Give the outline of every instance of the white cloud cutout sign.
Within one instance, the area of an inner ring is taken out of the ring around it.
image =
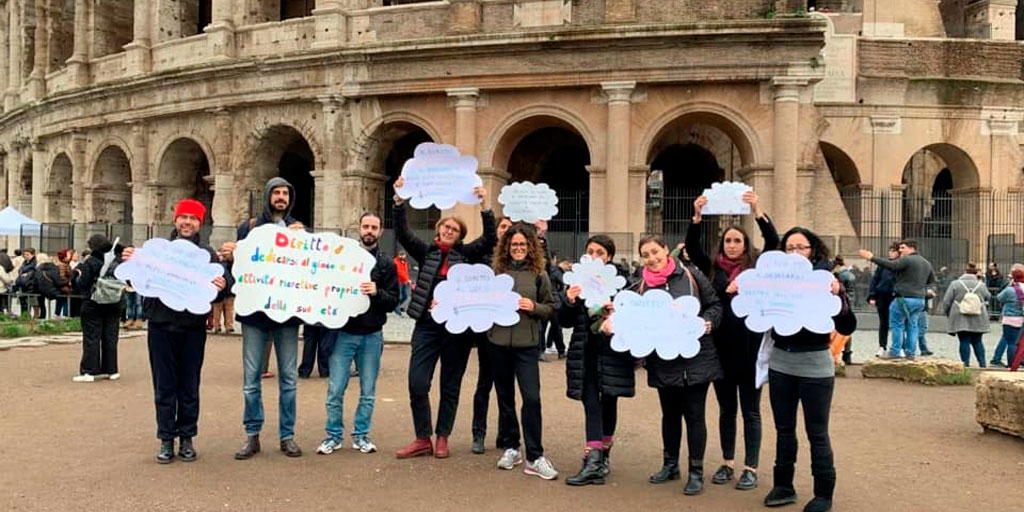
[[[712,184],[711,188],[705,189],[702,194],[709,200],[701,209],[701,215],[746,215],[751,213],[750,205],[742,201],[742,194],[753,189],[749,185],[739,182],[720,182]]]
[[[117,266],[114,272],[115,277],[123,281],[130,281],[137,293],[144,297],[156,298],[169,308],[176,311],[187,311],[196,314],[207,314],[211,309],[211,303],[219,292],[212,283],[213,279],[224,274],[224,268],[219,264],[210,262],[210,253],[186,240],[169,241],[161,238],[154,238],[137,247],[129,260]]]
[[[502,187],[497,200],[503,205],[502,211],[504,215],[514,222],[519,221],[533,223],[539,220],[551,220],[558,212],[557,204],[558,200],[556,193],[546,183],[538,184],[527,182],[517,182]]]
[[[445,329],[457,335],[469,328],[478,334],[487,331],[494,325],[509,326],[519,323],[518,302],[521,296],[513,291],[514,281],[508,274],[495,275],[490,266],[479,264],[456,264],[449,269],[446,280],[438,284],[434,291],[434,297],[438,302],[430,313],[436,322],[445,324]]]
[[[661,359],[670,360],[678,357],[691,358],[697,355],[700,349],[700,337],[705,333],[705,321],[699,316],[700,308],[699,300],[688,295],[673,299],[667,291],[654,288],[641,295],[628,290],[617,293],[614,302],[614,311],[611,318],[614,329],[611,346],[616,351],[629,352],[636,357],[645,357],[655,351]]]
[[[440,209],[452,208],[456,203],[479,204],[480,200],[473,192],[474,187],[482,186],[482,179],[476,174],[478,165],[477,158],[470,156],[462,156],[457,148],[446,144],[422,143],[415,148],[413,158],[406,161],[401,172],[405,182],[396,192],[402,198],[407,200],[414,209],[425,209],[433,205]]]
[[[618,274],[617,269],[613,264],[606,264],[602,260],[583,255],[578,263],[573,263],[571,271],[564,274],[563,281],[568,287],[577,284],[583,285],[581,295],[587,308],[603,305],[620,289],[626,286],[626,279]]]
[[[342,328],[350,318],[366,311],[370,304],[369,298],[359,291],[359,284],[369,281],[376,259],[355,241],[330,232],[316,233],[285,228],[267,224],[252,230],[247,237],[237,243],[232,271],[236,280],[233,290],[236,295],[235,306],[237,312],[243,316],[261,312],[277,323],[296,317],[309,324],[321,324],[329,328]]]
[[[809,260],[797,254],[787,254],[780,251],[770,251],[762,254],[756,262],[756,266],[741,273],[737,278],[739,292],[730,305],[737,317],[745,318],[745,325],[754,332],[764,332],[771,329],[783,336],[792,335],[805,328],[812,332],[823,334],[830,333],[834,327],[832,317],[840,312],[842,305],[839,297],[831,293],[832,274],[825,270],[814,270]]]

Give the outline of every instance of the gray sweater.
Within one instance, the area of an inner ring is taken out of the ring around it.
[[[984,282],[980,282],[974,274],[964,274],[957,280],[952,282],[947,289],[941,305],[941,310],[949,318],[947,332],[953,334],[960,332],[982,333],[990,331],[990,326],[988,305],[991,295]],[[961,314],[958,304],[966,294],[968,290],[973,290],[982,301],[982,310],[980,315],[966,316]]]
[[[870,261],[881,267],[889,269],[896,273],[894,291],[895,296],[906,297],[926,298],[926,288],[935,282],[933,268],[929,261],[916,252],[893,260],[885,258],[874,257]]]

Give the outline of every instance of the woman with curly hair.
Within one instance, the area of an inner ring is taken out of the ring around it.
[[[522,415],[522,428],[526,446],[526,462],[524,473],[548,480],[557,479],[558,473],[550,462],[545,458],[542,443],[542,428],[538,342],[540,334],[539,326],[541,321],[553,317],[554,311],[551,281],[545,270],[544,253],[535,229],[531,226],[519,223],[509,228],[496,247],[493,260],[495,274],[507,274],[514,279],[513,291],[519,294],[519,322],[509,327],[495,326],[488,332],[491,365],[499,408],[498,448],[504,451],[497,464],[500,469],[510,470],[524,461],[520,453],[520,427],[515,408],[515,383],[517,380],[523,400]]]

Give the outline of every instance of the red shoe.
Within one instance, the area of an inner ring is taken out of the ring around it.
[[[430,438],[416,438],[414,441],[405,447],[397,451],[395,454],[397,459],[403,459],[433,454],[433,448]]]
[[[261,376],[262,379],[271,378],[275,376],[276,375],[272,372],[269,371],[264,373]]]
[[[448,447],[448,438],[444,436],[438,436],[436,439],[436,448],[434,452],[434,457],[441,459],[449,457],[450,453]]]

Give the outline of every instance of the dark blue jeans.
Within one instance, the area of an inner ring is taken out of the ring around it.
[[[985,350],[982,341],[983,333],[965,332],[958,332],[957,334],[960,341],[960,356],[962,361],[965,366],[970,366],[970,357],[971,349],[973,348],[979,367],[986,368]]]

